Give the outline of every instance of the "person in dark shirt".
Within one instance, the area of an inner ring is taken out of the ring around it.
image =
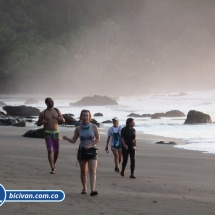
[[[134,128],[135,123],[133,118],[128,118],[126,121],[126,125],[121,131],[122,149],[123,160],[122,165],[121,176],[124,176],[125,174],[125,168],[127,164],[129,153],[130,155],[130,160],[131,164],[130,168],[131,172],[130,178],[136,179],[135,178],[137,177],[134,175],[135,165],[135,161],[136,143],[136,132]]]

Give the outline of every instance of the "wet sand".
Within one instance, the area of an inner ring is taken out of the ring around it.
[[[215,178],[215,156],[195,151],[191,151],[175,148],[170,145],[153,144],[154,142],[162,140],[167,141],[171,141],[172,139],[149,135],[138,135],[137,145],[136,166],[135,174],[138,179],[130,179],[129,162],[126,169],[126,173],[125,177],[121,177],[118,173],[114,172],[114,163],[112,153],[106,154],[104,149],[106,144],[106,137],[105,130],[101,130],[101,142],[98,144],[99,162],[97,173],[97,184],[96,189],[100,195],[92,197],[88,194],[84,195],[80,194],[82,188],[80,179],[80,173],[79,166],[76,166],[76,156],[78,143],[74,144],[61,140],[60,156],[56,166],[58,172],[54,175],[49,174],[50,169],[47,158],[47,153],[44,140],[40,139],[25,138],[21,136],[25,131],[32,129],[29,127],[25,128],[9,127],[0,126],[0,183],[4,186],[6,190],[23,190],[28,189],[37,190],[46,189],[63,190],[66,196],[63,202],[55,203],[13,203],[5,202],[0,208],[1,215],[16,214],[51,214],[55,215],[64,214],[128,214],[179,215],[191,214],[200,215],[205,214],[210,215],[215,214],[215,188],[214,184]],[[60,134],[65,135],[72,136],[74,128],[62,128]],[[184,141],[173,140],[180,144]],[[90,187],[88,177],[88,188]]]

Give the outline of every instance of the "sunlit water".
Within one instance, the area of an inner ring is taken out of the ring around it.
[[[212,121],[215,120],[215,112],[214,105],[215,91],[201,91],[197,92],[189,92],[184,96],[156,95],[146,95],[135,97],[119,97],[117,101],[119,105],[113,106],[98,106],[74,107],[69,105],[70,102],[75,102],[81,99],[81,97],[64,96],[53,96],[55,103],[55,107],[58,107],[62,113],[73,113],[78,120],[81,109],[88,109],[91,111],[92,115],[98,112],[103,113],[104,117],[93,117],[99,122],[112,119],[115,116],[120,119],[120,124],[124,125],[128,115],[132,112],[139,114],[152,114],[158,112],[166,112],[172,110],[179,110],[186,114],[187,114],[189,110],[195,110],[203,112],[210,115],[212,119]],[[215,123],[190,125],[184,125],[185,117],[180,117],[176,118],[163,118],[159,119],[141,118],[135,118],[136,130],[148,134],[158,135],[166,137],[170,137],[180,139],[187,141],[188,145],[178,145],[174,147],[192,150],[198,150],[207,153],[211,153],[215,154]],[[0,95],[0,101],[4,102],[8,105],[23,105],[27,98],[32,97],[36,98],[39,102],[38,104],[31,105],[42,110],[46,107],[44,103],[45,96],[39,95]],[[108,127],[111,125],[109,124],[103,124],[100,126]]]

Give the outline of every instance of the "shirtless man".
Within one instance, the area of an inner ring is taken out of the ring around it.
[[[43,125],[44,127],[44,132],[45,140],[48,152],[48,158],[51,168],[51,174],[55,174],[56,170],[55,165],[58,158],[59,150],[59,142],[60,144],[59,137],[59,129],[58,122],[60,122],[64,123],[65,121],[61,113],[58,109],[54,108],[54,101],[50,98],[46,98],[45,101],[47,108],[43,111],[40,113],[39,118],[37,122],[37,126],[39,126]]]

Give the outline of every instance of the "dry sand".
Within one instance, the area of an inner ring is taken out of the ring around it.
[[[126,214],[183,215],[204,215],[215,215],[215,155],[205,154],[199,152],[180,149],[175,148],[169,145],[152,144],[157,141],[166,140],[156,136],[146,135],[141,135],[137,141],[138,147],[136,158],[136,166],[135,175],[139,178],[135,179],[130,179],[129,164],[128,164],[125,177],[121,177],[118,173],[114,172],[114,165],[112,153],[106,154],[104,150],[107,136],[101,132],[101,140],[98,146],[99,160],[99,164],[97,172],[97,184],[96,189],[100,192],[98,196],[91,197],[89,194],[85,195],[79,194],[82,188],[80,180],[80,173],[79,168],[76,164],[76,156],[78,144],[71,144],[65,141],[61,141],[60,157],[57,163],[57,173],[54,175],[48,174],[50,169],[47,158],[47,154],[45,144],[43,139],[37,139],[25,138],[21,136],[28,128],[5,127],[1,126],[0,131],[0,183],[4,186],[6,190],[23,190],[27,189],[38,190],[44,189],[48,190],[52,189],[64,191],[66,196],[64,201],[57,203],[13,203],[5,202],[0,208],[0,215],[21,214],[51,214],[55,215],[80,214]],[[73,128],[61,128],[61,135],[73,135]]]

